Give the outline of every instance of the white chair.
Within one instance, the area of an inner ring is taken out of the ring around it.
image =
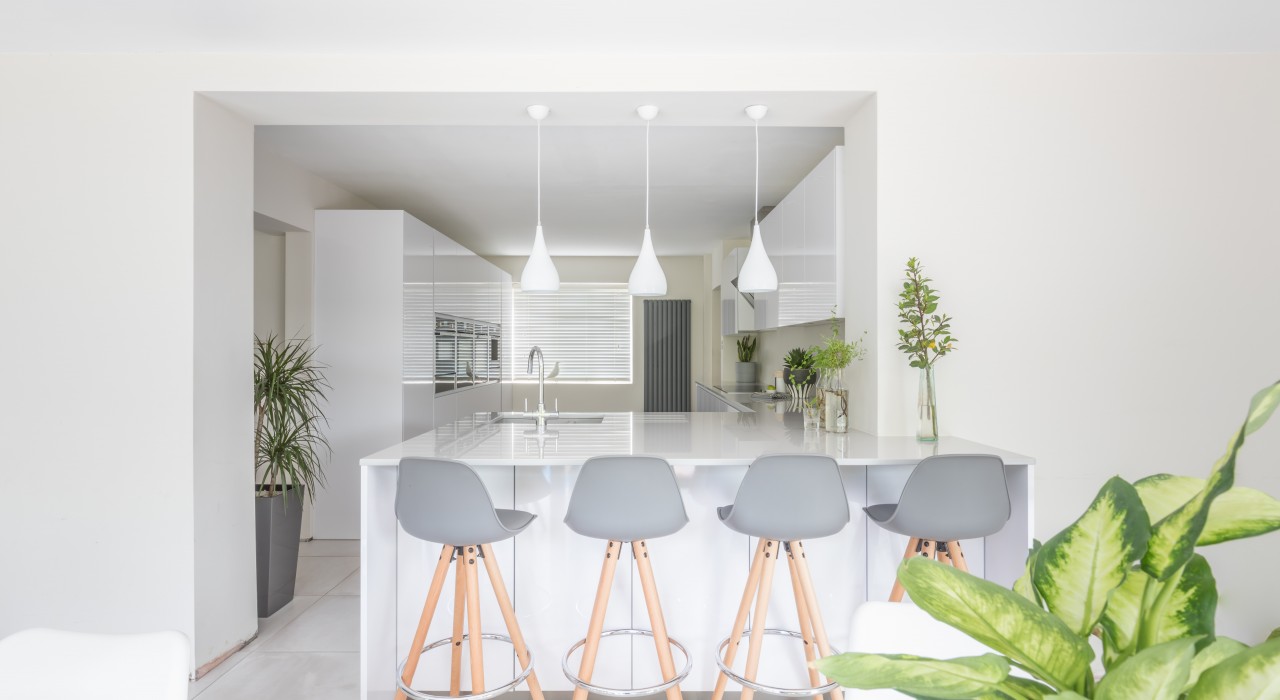
[[[28,629],[0,640],[0,698],[7,700],[61,700],[70,696],[85,700],[187,700],[190,651],[187,637],[176,631],[139,634],[93,634],[44,629]]]

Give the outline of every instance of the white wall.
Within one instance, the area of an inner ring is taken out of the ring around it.
[[[253,263],[254,270],[253,291],[254,316],[253,329],[254,336],[264,339],[273,334],[279,337],[288,337],[285,332],[286,300],[286,233],[270,233],[255,230],[253,237],[254,242]]]
[[[915,383],[904,363],[894,364],[892,294],[905,257],[922,255],[955,319],[961,349],[939,364],[942,430],[1037,455],[1038,534],[1045,537],[1072,519],[1109,473],[1204,472],[1238,419],[1251,391],[1280,375],[1280,326],[1266,322],[1275,298],[1272,269],[1280,243],[1280,170],[1280,57],[1272,55],[1192,56],[470,56],[336,56],[18,55],[0,55],[0,132],[3,252],[0,256],[0,326],[11,338],[0,366],[0,470],[0,544],[9,567],[32,575],[0,578],[0,634],[34,624],[117,630],[171,627],[193,632],[195,555],[191,501],[212,496],[194,491],[193,92],[202,90],[445,91],[876,90],[877,221],[876,290],[880,433],[907,433]],[[1280,566],[1248,544],[1211,550],[1220,575],[1220,632],[1255,642],[1278,624],[1268,587]],[[1272,426],[1243,456],[1240,481],[1280,493],[1273,465],[1280,426]],[[96,371],[88,377],[65,369],[83,364],[88,341]],[[54,323],[75,308],[77,323]]]
[[[195,413],[194,417],[195,613],[194,657],[198,664],[214,659],[254,636],[257,631],[254,538],[254,510],[252,352],[254,259],[253,222],[253,181],[243,175],[252,169],[253,126],[204,97],[195,98],[195,280],[194,319]]]
[[[546,382],[546,401],[550,408],[559,397],[561,410],[574,412],[587,411],[643,411],[643,351],[644,345],[643,298],[633,298],[632,318],[633,322],[633,380],[631,384],[563,384],[553,380]],[[667,299],[691,299],[691,379],[704,382],[708,371],[705,347],[709,330],[706,314],[707,267],[702,256],[659,257],[668,285]],[[556,257],[555,263],[562,282],[626,283],[634,263],[634,257]],[[529,401],[530,410],[537,405],[537,382],[530,384],[515,384],[512,393],[512,410],[523,410],[525,399]],[[521,257],[489,257],[488,259],[518,280],[526,260]],[[517,357],[522,357],[530,348],[514,348]],[[548,363],[554,363],[554,358],[547,357]]]

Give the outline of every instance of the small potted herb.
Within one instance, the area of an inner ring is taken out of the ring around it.
[[[795,386],[805,388],[814,384],[817,378],[816,374],[813,370],[814,362],[814,355],[810,350],[798,347],[790,350],[784,358],[784,381],[787,386]]]
[[[738,385],[755,385],[757,372],[757,363],[753,361],[757,347],[757,336],[745,335],[737,340],[737,353],[738,361],[735,367],[735,380]]]
[[[831,317],[831,335],[825,337],[822,344],[814,347],[812,351],[814,359],[813,366],[820,374],[819,394],[821,398],[823,407],[822,418],[823,428],[832,432],[847,432],[848,393],[840,373],[853,361],[862,359],[866,355],[861,339],[846,343],[841,334],[838,320],[833,309]]]

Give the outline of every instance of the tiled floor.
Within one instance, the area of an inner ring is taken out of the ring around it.
[[[350,700],[359,694],[359,542],[355,540],[317,540],[301,544],[294,600],[269,618],[259,619],[259,637],[190,686],[189,697],[204,700],[255,700],[261,698],[276,700]]]

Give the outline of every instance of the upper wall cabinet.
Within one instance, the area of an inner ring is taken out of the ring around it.
[[[737,280],[748,249],[744,247],[734,249],[727,254],[722,262],[721,304],[722,316],[721,321],[722,335],[732,335],[749,332],[756,329],[754,302],[753,298],[738,291]]]
[[[840,263],[843,252],[842,146],[836,146],[760,223],[763,242],[777,273],[779,284],[777,292],[755,295],[755,320],[757,329],[762,330],[822,321],[830,317],[833,307],[837,316],[841,316],[842,274]]]

